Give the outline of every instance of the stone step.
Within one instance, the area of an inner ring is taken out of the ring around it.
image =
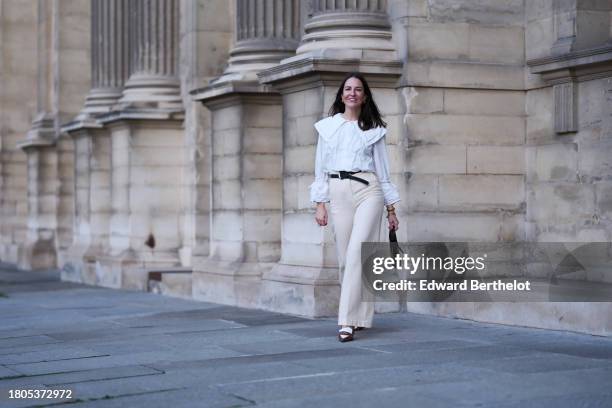
[[[148,292],[156,293],[162,295],[190,299],[192,298],[192,268],[168,268],[164,269],[148,270]]]

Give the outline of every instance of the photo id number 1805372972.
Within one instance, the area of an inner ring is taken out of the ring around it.
[[[71,399],[73,390],[67,389],[8,389],[8,395],[9,399]]]

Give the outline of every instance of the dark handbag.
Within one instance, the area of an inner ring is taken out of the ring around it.
[[[394,258],[399,254],[404,253],[397,240],[395,230],[391,229],[389,233],[390,256]],[[407,312],[407,303],[406,303],[408,299],[407,294],[404,290],[398,293],[398,306],[400,312]],[[399,271],[396,268],[393,272],[393,280],[398,281],[402,278],[403,273],[400,275]]]
[[[389,229],[389,237],[390,249],[391,257],[395,257],[398,254],[403,252],[398,243],[396,235],[395,230],[391,229],[390,231]]]
[[[395,230],[389,230],[389,239],[390,257],[395,258],[399,254],[404,252],[399,245],[397,239],[396,235]],[[396,281],[400,279],[399,272],[397,269],[393,269],[389,275],[392,280]]]

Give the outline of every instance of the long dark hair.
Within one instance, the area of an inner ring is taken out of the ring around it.
[[[335,100],[329,110],[329,115],[332,116],[338,113],[345,113],[345,105],[342,100],[343,89],[347,80],[351,78],[355,78],[360,80],[363,86],[366,99],[361,110],[358,122],[359,127],[363,130],[367,130],[378,127],[386,127],[386,122],[383,121],[368,84],[363,75],[357,72],[350,72],[344,79],[338,89]]]

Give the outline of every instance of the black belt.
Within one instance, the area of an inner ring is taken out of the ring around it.
[[[330,177],[333,178],[340,178],[341,180],[345,179],[349,179],[357,181],[369,186],[369,182],[365,179],[353,176],[353,174],[361,173],[359,172],[339,171],[339,174],[331,174]]]

